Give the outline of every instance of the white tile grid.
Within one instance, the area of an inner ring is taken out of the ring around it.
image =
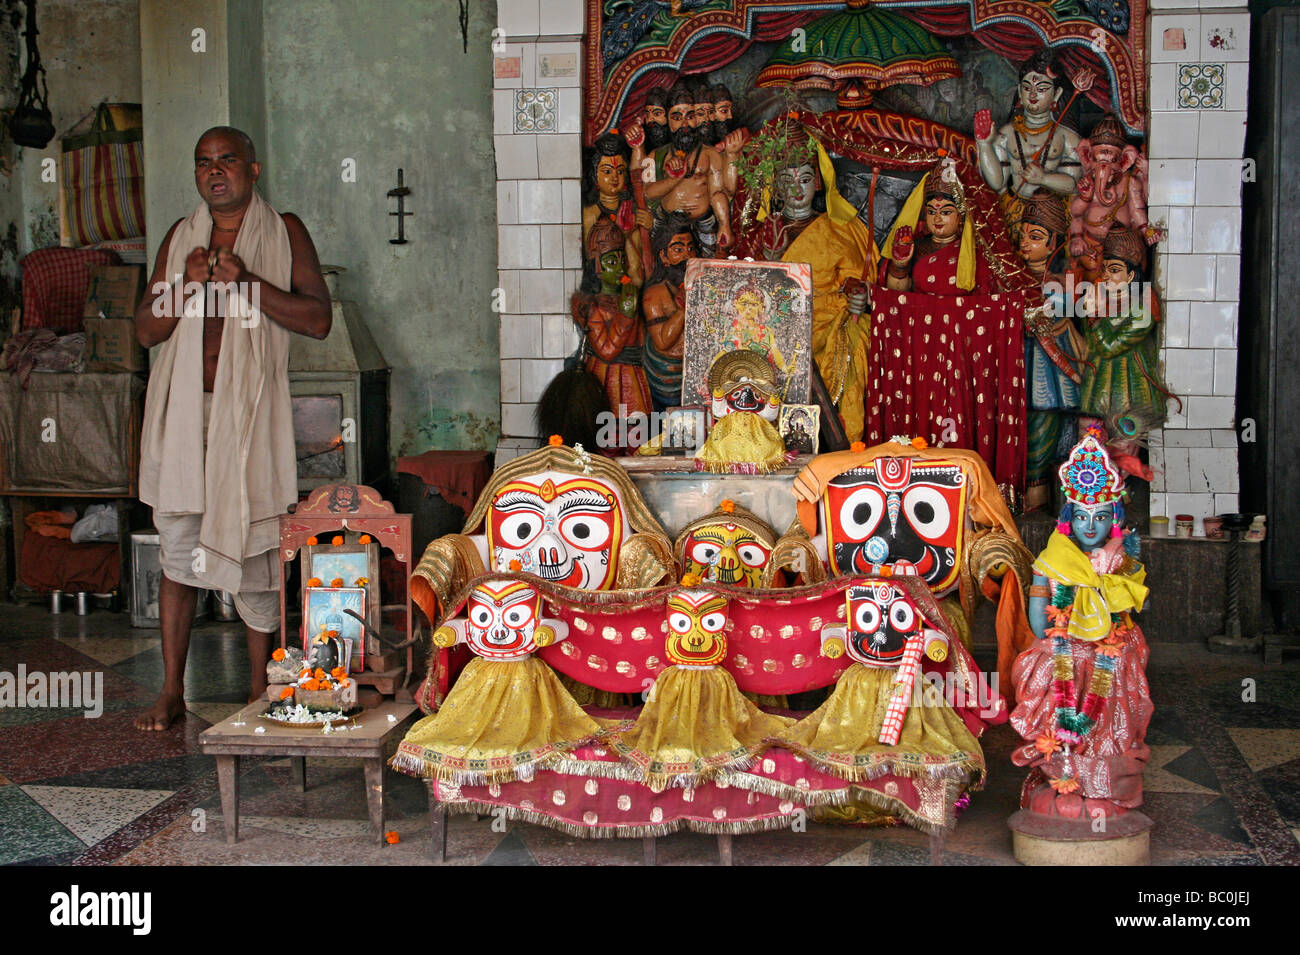
[[[1150,72],[1149,107],[1152,111],[1172,111],[1177,109],[1177,64],[1170,62],[1151,63]]]
[[[1198,156],[1198,144],[1200,125],[1200,114],[1195,111],[1182,110],[1170,112],[1152,112],[1149,139],[1149,158],[1155,159],[1178,158],[1193,158]]]
[[[502,431],[504,435],[515,437],[535,437],[537,430],[533,417],[536,407],[534,403],[511,403],[502,405]]]
[[[520,314],[522,310],[520,291],[519,272],[515,270],[498,270],[498,287],[501,291],[504,306],[501,310],[503,314]]]
[[[519,224],[519,216],[518,193],[519,182],[514,180],[497,180],[497,226]]]
[[[1239,489],[1237,466],[1237,453],[1234,448],[1188,448],[1190,485],[1188,490],[1197,493],[1237,493]]]
[[[539,32],[541,36],[580,36],[584,33],[583,0],[540,0],[540,28]]]
[[[1190,395],[1184,399],[1184,410],[1188,427],[1198,429],[1220,429],[1234,427],[1235,397]]]
[[[581,172],[580,142],[581,138],[579,134],[555,133],[536,137],[536,160],[538,168],[538,175],[529,178],[564,179]]]
[[[1201,15],[1198,11],[1191,13],[1173,13],[1152,15],[1150,22],[1150,63],[1155,64],[1198,62],[1201,58]],[[1168,49],[1166,45],[1174,41],[1178,30],[1182,31],[1182,49]]]
[[[1155,160],[1151,162],[1148,192],[1148,204],[1156,206],[1195,206],[1196,172],[1198,160],[1194,158],[1173,159]]]
[[[535,48],[537,76],[538,81],[550,86],[580,88],[582,80],[582,54],[581,43],[576,41],[567,42],[538,42]],[[562,72],[568,74],[570,63],[572,67],[571,75],[561,75]]]
[[[1214,505],[1214,493],[1201,493],[1169,492],[1166,496],[1167,513],[1170,519],[1172,532],[1175,516],[1181,514],[1190,514],[1195,520],[1193,536],[1204,537],[1201,521],[1205,516],[1213,516],[1216,512]]]
[[[1186,492],[1190,490],[1189,460],[1189,449],[1183,448],[1166,447],[1163,454],[1164,474],[1163,489],[1168,492]]]
[[[1223,158],[1238,159],[1243,155],[1246,115],[1245,111],[1223,111],[1205,110],[1197,112],[1199,122],[1198,155],[1202,158]]]
[[[540,224],[559,223],[563,221],[562,208],[562,191],[560,179],[540,179],[520,182],[518,186],[519,222]]]
[[[1211,438],[1211,443],[1213,447],[1222,447],[1237,448],[1238,444],[1237,435],[1236,431],[1229,429],[1215,429],[1210,432]]]
[[[532,88],[536,86],[536,43],[514,43],[506,42],[499,52],[494,52],[494,87],[498,90],[509,89]],[[519,77],[505,77],[497,76],[497,61],[515,59],[519,59]],[[513,129],[513,98],[511,104],[512,112],[510,121]]]
[[[1200,59],[1206,62],[1217,61],[1226,63],[1248,61],[1250,50],[1250,13],[1215,13],[1203,12],[1201,18],[1201,38]]]
[[[1190,325],[1187,346],[1194,348],[1235,348],[1238,311],[1238,306],[1234,303],[1202,302],[1191,302],[1190,307]]]
[[[520,387],[520,377],[519,360],[503,358],[500,362],[500,371],[501,385],[500,402],[505,403],[517,403],[521,400]]]
[[[1162,286],[1166,298],[1173,300],[1196,301],[1212,301],[1215,297],[1215,283],[1217,267],[1216,255],[1170,254],[1165,257],[1166,269],[1164,273]]]
[[[1247,109],[1248,93],[1249,64],[1245,62],[1225,63],[1225,94],[1224,109],[1231,111],[1243,111]]]
[[[542,324],[540,315],[505,315],[501,317],[499,341],[501,359],[519,359],[532,358],[541,353],[542,341]]]
[[[543,269],[562,269],[564,265],[563,231],[565,227],[558,225],[541,225],[540,229],[541,251],[541,265]]]
[[[1241,203],[1241,162],[1237,159],[1198,159],[1196,163],[1195,180],[1195,205],[1200,206],[1232,206],[1239,207]]]
[[[580,178],[562,178],[561,182],[562,192],[562,222],[572,224],[581,224],[581,185]]]
[[[498,179],[534,180],[538,178],[538,140],[547,141],[557,137],[551,136],[539,136],[535,134],[512,134],[508,135],[494,135],[494,141]]]
[[[1216,259],[1216,299],[1221,302],[1239,302],[1240,268],[1240,255],[1218,255]]]
[[[535,225],[503,225],[498,227],[498,263],[501,268],[526,270],[541,268],[539,227]]]
[[[1166,347],[1187,347],[1189,343],[1189,325],[1190,303],[1173,301],[1161,301],[1164,312],[1164,321],[1163,342]]]
[[[1211,447],[1211,431],[1199,429],[1189,429],[1170,433],[1166,436],[1165,447],[1172,448]]]
[[[1214,493],[1214,513],[1219,515],[1228,514],[1239,513],[1239,499],[1238,494],[1218,493]]]
[[[1242,214],[1239,206],[1207,206],[1199,205],[1195,208],[1192,235],[1192,253],[1224,253],[1239,254],[1241,249]]]
[[[557,133],[566,134],[577,134],[581,132],[581,90],[575,87],[559,89],[558,98]]]
[[[497,26],[504,31],[508,41],[520,38],[536,38],[540,29],[540,14],[541,0],[497,0]]]
[[[1237,359],[1237,350],[1233,349],[1217,349],[1214,353],[1214,368],[1213,389],[1214,395],[1234,397],[1236,389]]]
[[[580,334],[578,327],[569,315],[543,315],[543,335],[541,355],[546,358],[566,358],[575,352],[579,344]]]
[[[494,462],[494,467],[498,468],[505,463],[540,446],[540,440],[535,437],[503,437],[498,442]]]
[[[581,233],[581,226],[578,222],[571,224],[566,224],[561,227],[561,240],[563,267],[567,269],[580,269],[582,264]]]
[[[515,90],[507,88],[498,88],[493,90],[493,132],[497,135],[507,135],[513,133],[514,104]]]
[[[523,401],[536,403],[549,383],[562,371],[563,359],[542,359],[534,358],[520,362],[520,386]],[[540,347],[535,354],[541,354]]]
[[[1166,379],[1170,389],[1181,397],[1192,395],[1209,395],[1214,393],[1214,351],[1210,349],[1167,348],[1164,355]]]

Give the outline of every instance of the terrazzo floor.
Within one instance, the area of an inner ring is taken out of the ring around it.
[[[308,791],[297,791],[289,759],[241,760],[240,843],[225,843],[214,760],[199,753],[198,734],[242,706],[247,694],[246,657],[239,625],[210,623],[195,627],[187,673],[185,717],[166,733],[138,733],[130,722],[137,711],[151,703],[163,679],[158,632],[132,629],[125,614],[51,615],[42,607],[3,606],[0,671],[91,672],[103,674],[103,715],[88,720],[79,709],[0,708],[0,863],[11,865],[433,864],[424,784],[389,770],[387,777],[386,828],[398,831],[400,843],[380,846],[368,842],[365,787],[359,763],[336,759],[307,760]],[[1164,644],[1153,647],[1149,677],[1156,708],[1148,739],[1152,752],[1143,811],[1157,823],[1151,835],[1152,863],[1186,865],[1300,865],[1300,661],[1266,668],[1258,658],[1214,656],[1197,646]],[[748,835],[734,839],[735,865],[927,865],[927,837],[908,829],[857,829],[810,824],[806,831]],[[489,819],[453,815],[449,821],[448,865],[641,864],[641,840],[582,840],[521,822],[495,832]],[[984,736],[990,778],[947,840],[945,862],[950,865],[1014,865],[1006,820],[1016,809],[1022,773],[1008,761],[1016,734],[1004,725]],[[658,840],[658,864],[711,865],[718,861],[715,837],[680,832]]]

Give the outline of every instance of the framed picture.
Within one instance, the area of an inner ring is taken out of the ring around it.
[[[706,415],[704,406],[678,406],[666,408],[662,417],[664,438],[662,445],[663,454],[693,454],[704,442],[706,434]]]
[[[813,455],[818,454],[820,414],[820,407],[815,404],[785,404],[781,406],[779,418],[779,432],[787,450],[798,454]]]
[[[321,543],[303,547],[303,582],[317,577],[327,587],[332,580],[341,579],[345,587],[356,587],[358,578],[366,578],[368,582],[362,586],[367,598],[362,612],[371,627],[379,632],[382,620],[379,581],[379,544],[374,541],[364,545],[359,542],[360,534],[353,532],[343,533],[344,543],[332,546],[324,536],[320,537]],[[377,654],[382,650],[372,637],[365,640],[364,653]]]
[[[305,587],[304,591],[303,614],[304,639],[303,646],[305,659],[310,659],[312,641],[323,631],[338,631],[341,640],[348,648],[346,654],[350,663],[350,672],[359,672],[364,669],[365,635],[361,622],[344,611],[351,610],[364,616],[367,608],[366,589],[359,587]]]
[[[812,369],[812,293],[811,266],[805,263],[762,262],[692,259],[687,263],[682,400],[684,405],[709,404],[708,371],[719,354],[746,347],[764,355],[774,368],[783,401],[802,403],[809,401]]]

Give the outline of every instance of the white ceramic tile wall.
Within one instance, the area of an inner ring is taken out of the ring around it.
[[[1150,219],[1169,230],[1157,262],[1157,280],[1163,294],[1162,359],[1168,384],[1184,400],[1181,412],[1172,402],[1164,431],[1152,436],[1152,461],[1158,472],[1152,487],[1152,514],[1192,513],[1197,519],[1197,534],[1201,533],[1200,517],[1235,509],[1237,498],[1237,435],[1234,428],[1241,234],[1241,163],[1245,129],[1251,17],[1240,1],[1152,0],[1150,27]],[[1225,94],[1221,108],[1180,109],[1177,72],[1180,64],[1222,64]]]

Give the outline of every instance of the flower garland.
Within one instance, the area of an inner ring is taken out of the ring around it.
[[[1118,659],[1120,629],[1116,628],[1102,645],[1097,646],[1087,693],[1080,709],[1075,684],[1071,641],[1068,636],[1068,625],[1074,598],[1074,587],[1056,584],[1052,604],[1046,609],[1051,626],[1044,633],[1053,640],[1053,697],[1055,713],[1055,738],[1036,742],[1037,748],[1045,755],[1064,746],[1079,746],[1099,719],[1113,688],[1114,674]],[[1062,793],[1075,792],[1080,786],[1069,769],[1068,750],[1066,769],[1062,778],[1050,780],[1053,788]]]

